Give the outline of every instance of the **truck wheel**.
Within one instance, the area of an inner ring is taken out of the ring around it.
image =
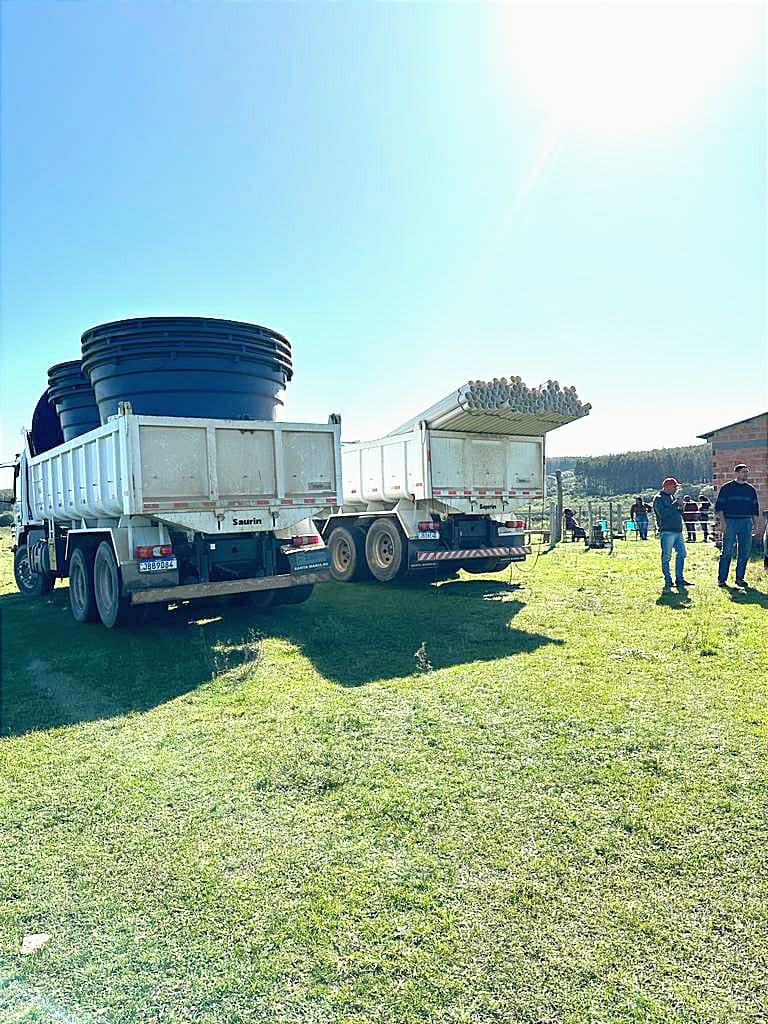
[[[457,578],[459,569],[457,565],[439,566],[434,573],[424,577],[432,581],[443,581]]]
[[[314,584],[307,584],[305,585],[299,585],[276,592],[276,596],[274,602],[275,605],[295,605],[303,603],[310,597],[314,589]]]
[[[393,580],[402,574],[407,568],[406,545],[398,526],[394,520],[381,518],[375,521],[366,535],[365,551],[367,564],[374,577],[380,581],[385,582]]]
[[[131,617],[130,599],[121,595],[121,584],[119,570],[111,544],[103,540],[96,551],[93,573],[95,601],[100,619],[107,628],[125,624]]]
[[[477,558],[467,562],[462,563],[462,567],[471,574],[487,574],[497,571],[498,559],[492,557],[490,558]]]
[[[246,607],[258,611],[265,611],[277,603],[278,590],[261,590],[257,591],[249,591],[236,593],[225,597],[215,597],[210,599],[214,606],[222,602],[237,607]],[[198,605],[203,603],[199,600]]]
[[[36,572],[31,568],[27,545],[20,545],[14,555],[14,574],[17,586],[21,594],[28,598],[38,598],[50,592],[55,584],[55,578],[52,574]]]
[[[70,559],[69,576],[69,597],[70,607],[73,617],[77,622],[84,623],[95,621],[98,615],[95,601],[93,579],[93,562],[88,552],[79,547],[74,549]]]
[[[361,580],[370,576],[366,559],[366,538],[365,531],[359,527],[336,526],[332,531],[327,543],[329,554],[331,573],[333,579],[342,582],[349,582]]]

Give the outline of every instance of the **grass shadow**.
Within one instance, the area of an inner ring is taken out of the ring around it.
[[[690,608],[692,603],[689,591],[685,589],[681,591],[669,591],[663,590],[655,602],[657,606],[666,607],[673,609],[683,609]]]
[[[434,669],[479,661],[487,661],[534,650],[544,644],[563,642],[544,635],[514,629],[510,622],[524,605],[507,585],[493,580],[456,580],[418,589],[392,588],[368,584],[346,585],[328,584],[322,590],[328,601],[300,609],[301,615],[291,615],[287,610],[278,612],[279,619],[271,629],[297,645],[325,678],[345,686],[356,686],[376,680],[409,676],[417,669],[416,652],[422,645],[427,659]]]
[[[756,604],[764,608],[768,608],[768,595],[764,593],[751,588],[744,590],[738,588],[728,587],[729,595],[734,604],[741,605],[752,604]]]
[[[371,584],[323,584],[305,605],[277,608],[266,614],[222,603],[178,605],[155,623],[110,631],[97,624],[77,625],[70,616],[67,587],[58,587],[46,598],[31,602],[14,593],[0,597],[3,642],[0,666],[0,737],[146,710],[192,690],[224,671],[258,660],[261,640],[280,637],[301,650],[325,679],[351,688],[376,680],[410,676],[427,662],[435,669],[533,651],[543,644],[562,643],[549,637],[512,628],[510,622],[523,605],[506,584],[491,580],[454,581],[418,588],[393,588]]]

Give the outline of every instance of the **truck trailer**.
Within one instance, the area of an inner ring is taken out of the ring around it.
[[[138,608],[201,598],[236,596],[264,609],[268,605],[300,603],[308,598],[315,583],[329,579],[329,553],[313,522],[341,503],[340,418],[332,414],[326,424],[168,416],[136,415],[126,401],[106,423],[37,455],[28,436],[14,464],[14,569],[19,592],[32,599],[48,593],[59,578],[68,578],[71,611],[76,622],[100,621],[109,628],[131,619]]]
[[[545,496],[545,437],[549,431],[588,414],[590,407],[579,402],[572,388],[563,390],[552,380],[542,389],[529,389],[517,378],[488,382],[472,381],[380,439],[342,444],[343,505],[338,509],[326,509],[315,521],[328,548],[332,578],[346,582],[373,578],[384,583],[403,578],[430,580],[452,577],[462,568],[474,574],[500,571],[530,554],[521,508]]]

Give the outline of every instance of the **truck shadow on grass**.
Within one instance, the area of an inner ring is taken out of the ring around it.
[[[544,644],[563,643],[550,637],[512,628],[511,622],[523,604],[505,584],[491,580],[462,580],[418,588],[325,584],[304,605],[278,608],[264,614],[222,603],[186,604],[170,609],[158,622],[110,632],[99,625],[77,626],[70,617],[67,587],[59,587],[43,601],[29,602],[16,593],[0,597],[3,638],[0,737],[147,710],[190,691],[224,672],[258,663],[265,640],[282,639],[306,657],[325,680],[350,688],[381,679],[402,678],[420,672],[532,652]]]

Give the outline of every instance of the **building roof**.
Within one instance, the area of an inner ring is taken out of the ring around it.
[[[768,415],[768,411],[766,411],[755,415],[710,431],[697,436],[702,439],[708,440],[710,438],[715,434],[723,430],[759,419],[760,417]]]

